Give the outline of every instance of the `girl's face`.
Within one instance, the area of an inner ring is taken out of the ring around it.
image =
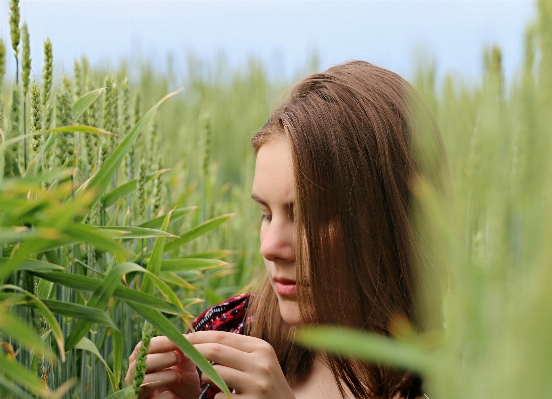
[[[288,324],[296,326],[300,324],[300,315],[297,301],[296,288],[296,263],[294,243],[294,207],[295,195],[294,190],[295,184],[290,145],[288,139],[283,136],[276,136],[261,146],[257,154],[256,164],[252,192],[252,197],[258,204],[263,212],[260,233],[260,251],[263,256],[269,280],[277,296],[282,319]]]

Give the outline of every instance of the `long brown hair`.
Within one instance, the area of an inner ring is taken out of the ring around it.
[[[414,158],[413,139],[416,134],[435,142],[443,154],[439,131],[430,113],[421,104],[412,87],[397,74],[362,61],[354,61],[330,68],[325,72],[309,76],[293,87],[287,99],[274,113],[262,129],[253,136],[252,143],[255,151],[276,135],[283,135],[290,140],[295,171],[295,211],[298,302],[304,324],[340,325],[390,335],[390,320],[397,315],[405,315],[415,326],[418,322],[414,307],[417,285],[416,275],[415,232],[411,217],[413,202],[411,184],[413,178],[435,172],[423,170],[432,167],[436,169],[446,164],[443,155],[442,164],[422,165]],[[286,376],[290,382],[307,374],[312,368],[314,353],[292,343],[294,330],[281,319],[275,294],[266,278],[250,309],[255,318],[250,327],[250,333],[267,341],[274,347]],[[345,385],[356,398],[372,398],[415,397],[421,394],[420,379],[411,373],[375,364],[368,364],[338,357],[328,357],[329,365],[343,395]],[[425,120],[422,133],[419,128],[420,113]]]

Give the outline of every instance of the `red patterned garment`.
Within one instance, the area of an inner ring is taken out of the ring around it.
[[[230,298],[224,302],[207,309],[196,318],[192,325],[195,331],[224,331],[244,335],[247,321],[246,318],[246,312],[251,295],[250,293],[235,296]],[[201,381],[201,393],[199,399],[212,399],[221,390]]]

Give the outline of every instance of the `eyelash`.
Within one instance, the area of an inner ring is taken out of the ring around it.
[[[268,215],[262,214],[261,217],[261,222],[265,221],[266,220],[270,222],[272,218],[272,215]]]

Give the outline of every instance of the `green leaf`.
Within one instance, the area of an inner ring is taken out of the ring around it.
[[[309,327],[299,329],[296,336],[296,341],[307,347],[333,354],[356,358],[368,362],[376,362],[423,373],[433,370],[437,363],[428,353],[411,344],[374,333],[364,332],[346,328],[330,327]]]
[[[18,398],[23,399],[33,399],[33,398],[20,388],[12,382],[3,377],[1,373],[0,374],[0,387],[3,387],[6,392],[10,392],[16,395],[17,395]],[[2,392],[2,389],[0,389],[0,392]]]
[[[105,88],[100,88],[89,92],[84,95],[77,100],[73,103],[72,108],[73,116],[74,120],[78,120],[84,113],[99,97],[105,90]]]
[[[105,209],[113,205],[122,197],[129,195],[137,189],[137,179],[134,179],[119,186],[108,193],[107,193],[100,198],[100,199]],[[146,183],[165,172],[170,171],[170,169],[164,169],[159,171],[147,174],[146,177]],[[151,226],[140,226],[143,227],[153,227]]]
[[[112,238],[134,238],[132,239],[141,238],[146,238],[167,237],[174,238],[179,237],[165,231],[155,229],[139,227],[123,226],[103,226],[98,228],[103,231],[104,231]]]
[[[0,351],[0,376],[5,375],[8,379],[16,381],[22,386],[38,393],[42,396],[47,396],[50,391],[44,386],[43,382],[39,379],[30,371],[26,368],[22,366],[15,360],[10,360],[4,355],[3,351]]]
[[[10,301],[9,299],[2,302],[2,306],[0,308],[0,331],[9,336],[20,341],[22,346],[29,350],[33,350],[38,353],[40,353],[52,361],[56,360],[55,354],[48,348],[44,346],[38,334],[29,326],[7,311],[6,302]]]
[[[130,386],[120,390],[109,396],[105,399],[134,399],[136,398],[133,387],[131,386]]]
[[[159,312],[150,308],[141,307],[131,303],[127,304],[144,318],[150,322],[160,333],[168,337],[185,355],[229,397],[232,397],[226,384],[213,367],[182,334],[170,321]]]
[[[7,293],[0,293],[0,303],[6,300],[9,300],[10,305],[26,305],[29,301],[28,297],[27,296],[23,294]]]
[[[87,306],[101,309],[106,307],[116,288],[123,275],[135,270],[134,264],[123,263],[114,267],[109,271],[95,290],[88,302]],[[70,350],[81,340],[91,327],[93,323],[83,320],[79,320],[73,328],[66,342],[66,350]]]
[[[12,138],[0,143],[0,151],[5,147],[9,146],[25,139],[31,138],[34,136],[47,134],[54,133],[71,133],[78,132],[95,134],[108,135],[114,135],[114,134],[98,128],[90,126],[84,125],[72,125],[68,126],[62,126],[53,128],[30,134],[21,135]],[[55,136],[51,135],[50,138]],[[49,147],[44,149],[47,150]]]
[[[161,270],[161,264],[164,251],[165,241],[165,237],[158,237],[155,244],[147,266],[147,270],[156,276],[158,276]],[[142,284],[141,291],[149,294],[153,294],[154,286],[153,288],[152,282],[149,276],[145,276]],[[161,230],[167,231],[172,212],[171,210],[166,216],[162,225]]]
[[[229,263],[216,259],[190,258],[178,258],[174,259],[166,259],[162,260],[162,271],[169,271],[180,272],[194,270],[200,270],[220,267],[229,265]]]
[[[117,328],[109,315],[103,310],[79,304],[54,300],[44,299],[43,302],[53,313],[60,314],[64,316],[87,321],[93,323],[98,324],[112,328]]]
[[[76,350],[77,349],[85,350],[95,355],[104,365],[110,381],[112,388],[113,392],[116,392],[118,388],[116,382],[115,375],[99,352],[96,346],[92,341],[85,337],[82,337],[79,341],[75,346]]]
[[[117,389],[119,388],[120,384],[123,356],[123,337],[119,330],[113,328],[112,333],[113,359],[113,371],[115,376],[115,380]]]
[[[188,312],[184,311],[180,308],[154,296],[146,294],[137,290],[118,284],[113,294],[114,298],[119,298],[127,303],[130,302],[136,303],[137,305],[150,307],[163,312],[175,315],[184,316],[188,315]],[[74,274],[59,272],[32,272],[37,276],[43,279],[74,289],[88,291],[95,291],[101,284],[100,280],[84,276]],[[196,301],[196,298],[192,298],[181,301],[184,307],[189,303]]]
[[[200,208],[196,206],[189,206],[191,207],[179,208],[174,210],[171,217],[170,223],[173,223],[178,220],[187,215],[193,211],[194,211]],[[150,220],[141,224],[137,227],[154,228],[160,228],[165,218],[166,214],[165,214]]]
[[[40,261],[32,259],[25,259],[17,266],[16,270],[21,271],[61,271],[66,270],[62,266],[55,264],[47,262]],[[10,259],[5,257],[0,257],[0,267]]]
[[[237,251],[233,250],[216,250],[214,251],[199,252],[195,253],[183,254],[182,257],[187,258],[199,258],[218,259],[222,259],[228,257],[237,253]]]
[[[0,286],[0,290],[7,290],[7,289],[20,292],[24,294],[31,299],[31,304],[38,309],[44,319],[50,326],[53,335],[59,348],[62,361],[65,361],[64,338],[62,330],[60,326],[55,317],[48,307],[44,304],[42,300],[31,293],[17,286],[13,285],[4,285]]]
[[[183,245],[201,236],[214,229],[234,216],[234,214],[225,214],[227,215],[222,215],[209,220],[196,226],[190,230],[182,234],[179,239],[174,240],[170,242],[165,245],[165,251],[171,251],[178,248]]]
[[[80,223],[76,223],[69,226],[65,229],[65,233],[76,239],[80,242],[84,242],[95,247],[96,249],[107,252],[111,252],[126,257],[134,257],[134,255],[119,243],[115,241],[102,229],[92,226]]]
[[[35,237],[39,234],[36,230],[23,227],[12,227],[8,228],[0,228],[0,244],[14,242],[30,238],[31,237]]]
[[[140,119],[132,130],[125,137],[115,150],[111,154],[102,166],[91,178],[86,186],[85,192],[93,192],[93,200],[90,205],[91,206],[99,200],[111,181],[123,159],[134,144],[140,132],[143,128],[151,119],[160,105],[169,98],[177,94],[180,90],[167,95],[156,104]],[[82,215],[79,221],[85,219]]]

